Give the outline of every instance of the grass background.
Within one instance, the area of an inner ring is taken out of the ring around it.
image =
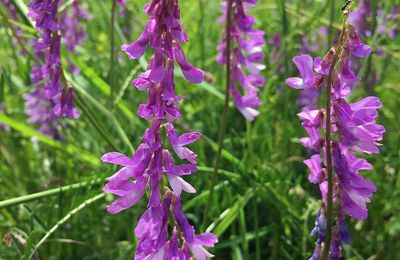
[[[133,41],[143,30],[147,17],[141,12],[146,0],[129,1],[126,17],[117,16],[115,28],[118,59],[115,63],[115,110],[108,110],[110,88],[108,81],[110,50],[109,26],[111,2],[87,0],[83,4],[93,16],[90,21],[82,21],[89,37],[74,56],[63,51],[63,58],[69,58],[82,70],[80,75],[68,74],[80,102],[81,119],[64,121],[62,127],[63,141],[59,142],[38,134],[35,126],[27,124],[23,108],[22,94],[32,89],[29,79],[29,71],[34,62],[28,57],[19,55],[19,48],[12,40],[4,19],[0,19],[0,103],[7,106],[6,113],[0,115],[0,120],[11,127],[11,131],[0,131],[0,200],[15,199],[6,205],[0,203],[0,259],[15,259],[28,256],[32,247],[40,241],[44,241],[33,258],[50,259],[132,259],[137,241],[132,232],[146,205],[145,201],[115,216],[107,214],[104,207],[116,198],[101,193],[105,178],[115,172],[116,168],[99,162],[98,158],[106,152],[116,150],[130,155],[140,142],[140,138],[149,123],[135,116],[137,105],[145,101],[147,95],[128,85],[130,80],[143,71],[146,61],[129,61],[119,49],[120,44]],[[263,104],[260,108],[261,115],[252,123],[246,122],[231,103],[221,169],[213,201],[207,201],[223,103],[224,69],[215,62],[222,29],[215,21],[220,14],[218,1],[188,0],[180,1],[183,26],[191,40],[183,46],[188,59],[206,72],[211,80],[200,85],[191,85],[178,74],[176,78],[177,93],[186,97],[181,104],[182,119],[178,122],[180,131],[189,128],[203,133],[204,137],[191,147],[199,154],[199,171],[186,179],[197,188],[197,194],[183,194],[184,208],[188,218],[199,232],[205,206],[210,204],[208,229],[217,234],[220,241],[212,251],[218,259],[306,259],[312,254],[315,238],[309,236],[320,204],[319,190],[307,181],[307,170],[302,161],[309,156],[298,140],[305,134],[296,115],[300,109],[295,103],[298,92],[285,86],[284,80],[299,73],[290,60],[300,51],[302,37],[315,42],[317,29],[324,25],[332,28],[330,40],[334,38],[341,21],[340,9],[342,1],[260,0],[251,13],[258,17],[255,27],[265,30],[267,38],[279,33],[283,39],[277,60],[271,64],[269,59],[276,46],[268,43],[265,49],[265,57],[267,85],[260,93]],[[399,176],[400,87],[399,38],[391,40],[383,36],[377,35],[364,40],[376,51],[379,47],[385,51],[384,57],[374,53],[369,58],[359,61],[362,67],[359,76],[369,79],[375,71],[379,79],[373,87],[361,82],[350,99],[358,100],[372,92],[380,98],[383,104],[378,121],[387,128],[380,155],[367,156],[375,169],[362,173],[365,177],[374,181],[378,189],[369,205],[369,218],[364,221],[348,220],[352,243],[344,248],[345,259],[396,259],[400,257]],[[36,33],[22,16],[20,21],[25,44]],[[323,56],[328,49],[329,38],[323,38],[313,56]],[[400,1],[385,1],[384,12],[388,12]],[[14,0],[20,7],[25,1]],[[46,191],[34,197],[29,194]]]

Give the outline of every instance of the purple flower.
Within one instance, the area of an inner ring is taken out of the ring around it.
[[[341,208],[350,216],[357,219],[364,219],[367,217],[368,213],[366,206],[366,203],[370,202],[372,195],[376,190],[376,188],[372,181],[366,180],[358,174],[359,169],[348,166],[352,163],[342,152],[340,147],[338,143],[333,143],[333,164],[340,184],[342,189]]]
[[[197,167],[194,164],[175,165],[171,156],[167,150],[163,150],[163,159],[164,169],[170,184],[172,188],[175,195],[179,197],[183,190],[189,193],[194,193],[196,192],[195,188],[185,181],[181,176],[185,175],[189,175],[197,171]]]
[[[168,140],[172,147],[174,151],[178,156],[181,160],[187,159],[190,163],[194,164],[198,163],[196,161],[197,155],[193,152],[187,148],[185,146],[197,140],[201,137],[201,134],[194,132],[190,133],[186,133],[179,136],[177,136],[175,127],[170,123],[168,123],[166,127],[167,136]]]
[[[237,47],[233,49],[229,55],[231,59],[231,69],[230,90],[235,104],[238,109],[248,121],[252,121],[260,113],[255,109],[262,103],[258,97],[259,88],[265,86],[265,78],[261,75],[261,71],[265,69],[265,65],[261,63],[264,59],[264,55],[262,49],[265,44],[264,35],[264,31],[252,29],[255,19],[254,17],[245,13],[245,9],[249,8],[257,2],[255,1],[248,1],[236,0],[232,6],[232,11],[231,32],[223,31],[222,42],[217,48],[219,53],[216,60],[221,64],[226,64],[227,58],[227,54],[225,49],[227,32],[231,37],[231,41],[237,43]],[[219,23],[225,23],[228,5],[225,0],[222,4],[223,15],[218,20]],[[242,86],[243,90],[239,90],[238,85]]]
[[[316,154],[312,156],[311,159],[305,160],[304,162],[308,167],[309,168],[311,173],[310,174],[308,177],[308,180],[312,183],[316,184],[320,184],[325,178],[325,172],[323,168],[321,166],[320,155],[318,154]]]
[[[218,241],[217,237],[211,233],[202,233],[198,235],[195,235],[194,227],[190,225],[183,212],[182,208],[181,199],[178,197],[174,196],[172,200],[173,208],[173,213],[178,226],[182,232],[185,242],[189,248],[195,258],[199,260],[206,260],[207,257],[212,257],[214,256],[204,249],[204,246],[213,247]]]
[[[69,87],[66,91],[64,90],[61,95],[61,100],[54,107],[54,112],[58,117],[62,117],[75,118],[73,119],[79,118],[79,114],[77,110],[73,107],[73,95],[72,88]]]
[[[369,56],[371,52],[371,47],[370,47],[362,42],[354,27],[350,26],[349,27],[349,35],[347,43],[347,46],[352,54],[357,57],[362,58]]]
[[[164,252],[163,248],[167,242],[168,230],[168,223],[169,211],[171,202],[172,194],[167,192],[161,204],[157,206],[148,208],[143,214],[140,219],[135,229],[135,235],[140,241],[137,247],[135,255],[135,259],[162,259],[164,258],[155,256],[163,256]]]
[[[377,115],[376,109],[381,107],[379,100],[375,97],[370,97],[365,100],[361,100],[352,107],[343,99],[339,99],[335,105],[334,103],[334,110],[338,118],[337,127],[342,139],[341,143],[345,146],[361,152],[370,153],[379,153],[378,144],[377,142],[382,140],[383,134],[385,131],[384,127],[375,123],[375,119]],[[374,104],[368,104],[368,100],[370,100],[378,101]],[[371,105],[366,108],[365,105]]]
[[[25,100],[25,114],[29,115],[28,123],[33,124],[37,124],[40,126],[39,131],[41,133],[52,137],[57,140],[61,140],[60,130],[59,128],[60,122],[59,118],[56,116],[53,109],[54,105],[53,101],[48,99],[45,94],[45,89],[43,84],[39,84],[34,90],[30,92],[23,95],[23,99]],[[40,70],[40,66],[38,65],[33,67],[31,74],[37,72],[37,70]],[[39,79],[36,75],[34,79]]]
[[[311,56],[303,54],[304,55],[297,56],[293,58],[293,61],[296,65],[300,73],[301,77],[301,78],[297,77],[293,77],[289,78],[285,81],[287,85],[295,89],[314,89],[318,87],[322,82],[323,81],[323,77],[314,74],[313,67],[313,60]]]

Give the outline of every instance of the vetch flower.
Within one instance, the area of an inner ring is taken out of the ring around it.
[[[216,59],[219,64],[226,64],[228,55],[227,50],[225,50],[227,35],[229,32],[232,42],[236,43],[237,47],[233,48],[229,55],[231,59],[230,64],[231,77],[230,79],[230,90],[235,104],[238,109],[248,121],[252,121],[255,117],[259,115],[257,108],[261,103],[258,94],[259,90],[265,85],[265,78],[261,75],[261,71],[265,69],[265,65],[262,63],[264,56],[262,49],[265,44],[264,35],[265,33],[261,30],[257,30],[252,28],[255,21],[254,17],[245,13],[246,10],[256,4],[256,1],[252,1],[234,0],[232,7],[231,28],[230,32],[224,31],[222,37],[222,42],[217,48],[219,53]],[[223,15],[218,20],[219,23],[227,23],[226,16],[229,7],[226,1],[222,1],[222,7]],[[243,89],[238,89],[240,85]]]
[[[144,55],[148,46],[153,50],[153,54],[149,59],[147,70],[131,82],[139,90],[148,92],[147,103],[139,105],[137,114],[142,118],[151,122],[141,138],[142,143],[137,150],[132,158],[116,152],[107,153],[100,158],[105,162],[119,165],[123,167],[109,178],[104,190],[120,197],[106,208],[112,214],[125,210],[139,202],[145,192],[149,190],[149,199],[146,210],[140,219],[135,230],[135,234],[139,241],[135,254],[135,259],[191,259],[191,255],[199,260],[211,255],[203,247],[212,246],[217,242],[217,238],[211,234],[194,235],[194,228],[190,226],[182,210],[180,196],[183,191],[190,193],[196,192],[195,188],[182,178],[197,171],[196,162],[197,154],[186,147],[200,138],[201,134],[194,132],[178,134],[173,122],[181,117],[179,103],[184,97],[175,95],[174,68],[176,62],[187,80],[193,83],[199,83],[203,81],[204,73],[189,63],[180,44],[188,41],[187,35],[183,30],[180,23],[180,12],[177,0],[152,0],[143,10],[149,15],[149,20],[143,32],[136,41],[128,45],[122,45],[122,49],[130,59],[138,59]],[[186,165],[174,162],[174,157],[187,161]],[[167,177],[171,190],[163,182],[163,173]],[[167,142],[172,149],[174,153],[169,153]],[[169,235],[168,224],[172,229],[173,234]],[[182,237],[178,236],[179,232],[185,235]],[[169,215],[170,210],[175,213]]]
[[[322,205],[317,217],[316,226],[311,235],[318,234],[315,251],[310,259],[320,259],[322,254],[330,259],[339,259],[342,254],[342,243],[350,243],[350,237],[345,222],[346,215],[359,220],[367,218],[368,214],[367,206],[376,190],[374,183],[362,177],[359,171],[372,169],[372,165],[362,158],[358,158],[353,151],[370,154],[379,153],[379,147],[385,131],[384,127],[376,123],[378,115],[377,111],[382,105],[377,97],[368,97],[354,103],[348,103],[348,98],[355,84],[360,80],[353,68],[351,59],[367,57],[371,52],[371,48],[363,43],[356,30],[352,25],[346,23],[336,47],[329,50],[323,59],[319,58],[313,60],[311,56],[305,55],[296,56],[293,60],[299,70],[301,77],[289,78],[286,82],[288,86],[305,91],[327,86],[327,107],[323,109],[305,109],[297,115],[302,119],[302,125],[309,136],[301,138],[300,142],[306,147],[311,149],[313,153],[310,159],[304,161],[310,170],[309,181],[319,185],[322,197]],[[333,203],[337,209],[336,216],[333,216]],[[337,220],[328,220],[335,217]],[[328,224],[335,223],[333,227]],[[325,137],[320,134],[325,132]]]
[[[26,101],[25,106],[25,113],[30,117],[28,122],[40,125],[40,132],[58,139],[62,138],[59,132],[60,129],[61,117],[73,118],[75,119],[79,117],[79,113],[73,106],[73,95],[71,86],[63,83],[61,79],[62,72],[61,57],[61,39],[62,37],[59,22],[58,12],[59,0],[51,0],[47,1],[39,0],[31,0],[28,6],[30,9],[28,15],[35,23],[35,27],[40,36],[38,39],[32,39],[30,43],[34,49],[33,53],[36,63],[32,68],[31,75],[31,82],[37,88],[23,96]],[[75,6],[77,1],[71,5]]]

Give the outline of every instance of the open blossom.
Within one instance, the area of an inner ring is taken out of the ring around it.
[[[227,34],[231,34],[231,39],[235,46],[229,55],[231,59],[230,70],[231,70],[230,89],[235,105],[247,120],[251,121],[260,114],[256,109],[261,103],[258,94],[260,87],[263,87],[265,83],[265,78],[259,73],[266,68],[262,63],[264,56],[262,49],[265,44],[264,38],[264,32],[260,30],[256,30],[252,28],[255,21],[254,17],[245,13],[245,10],[249,8],[256,3],[256,1],[244,0],[234,0],[232,5],[231,30],[230,32],[223,31],[222,42],[217,48],[219,54],[216,61],[221,64],[226,64],[228,55],[225,51]],[[228,12],[227,8],[230,8],[226,0],[222,2],[223,15],[219,18],[218,22],[222,23],[226,22],[226,16]],[[238,88],[238,85],[242,86],[242,89]]]
[[[59,129],[60,117],[79,118],[79,113],[73,106],[73,95],[71,86],[66,86],[63,88],[61,80],[62,69],[61,60],[61,36],[60,27],[58,21],[58,10],[59,0],[46,1],[42,0],[33,0],[27,5],[30,9],[28,16],[35,22],[35,26],[41,36],[37,39],[33,39],[30,41],[37,64],[32,67],[31,76],[31,82],[35,85],[36,89],[29,93],[24,95],[25,102],[25,112],[30,117],[28,122],[40,125],[40,132],[58,139],[60,138]]]
[[[142,142],[132,157],[116,152],[107,153],[100,158],[105,162],[122,166],[120,170],[108,178],[108,182],[103,189],[120,197],[106,208],[111,214],[115,214],[136,204],[142,199],[145,193],[149,190],[149,199],[146,210],[140,219],[135,229],[135,235],[139,240],[134,259],[191,259],[191,255],[197,259],[213,256],[205,250],[203,246],[212,247],[217,241],[216,235],[208,233],[196,235],[194,229],[187,220],[182,210],[180,195],[184,191],[190,193],[196,192],[195,188],[185,180],[185,176],[196,172],[197,154],[191,150],[187,146],[199,139],[201,135],[195,132],[178,134],[173,122],[181,117],[179,102],[184,98],[175,94],[174,72],[175,62],[178,64],[185,78],[192,83],[200,83],[203,79],[203,72],[190,64],[187,60],[181,46],[181,42],[188,42],[188,37],[180,25],[180,12],[177,0],[154,0],[145,6],[144,11],[148,14],[149,19],[143,32],[136,41],[130,44],[123,44],[122,49],[130,59],[139,59],[145,52],[148,45],[154,50],[154,54],[149,60],[147,70],[131,82],[139,90],[148,92],[147,103],[139,105],[137,115],[151,122],[141,138]],[[169,188],[162,183],[163,173],[168,178]],[[172,234],[169,235],[168,224],[172,226]],[[167,141],[173,152],[167,150]],[[187,161],[178,165],[178,159]],[[182,233],[183,237],[178,237],[178,230]],[[174,212],[171,216],[170,209]]]
[[[319,58],[313,59],[308,55],[296,56],[293,60],[300,72],[300,77],[293,77],[286,80],[286,84],[295,89],[318,92],[328,81],[328,77],[332,77],[332,86],[327,86],[331,91],[331,130],[332,138],[331,143],[332,165],[337,178],[333,186],[334,202],[337,206],[336,219],[330,247],[329,259],[339,259],[341,255],[341,243],[350,243],[350,237],[345,224],[345,215],[359,220],[367,218],[368,214],[367,205],[376,189],[374,183],[360,176],[361,171],[372,169],[372,165],[362,158],[358,158],[354,152],[361,152],[369,154],[379,153],[380,142],[385,131],[384,127],[376,123],[378,115],[377,111],[382,105],[377,97],[368,97],[350,104],[347,99],[356,83],[361,80],[351,68],[351,58],[365,58],[371,53],[371,48],[362,42],[355,28],[351,25],[347,24],[343,33],[342,43],[339,49],[331,48],[323,59]],[[328,185],[327,179],[326,140],[322,137],[321,133],[326,131],[326,110],[311,107],[298,114],[306,131],[308,136],[301,139],[301,144],[315,152],[310,159],[304,161],[310,170],[309,181],[319,185],[323,200],[322,207],[317,216],[316,226],[311,235],[318,235],[315,252],[310,259],[319,259],[323,250],[326,233],[326,209]],[[339,58],[338,63],[332,64],[336,54]]]

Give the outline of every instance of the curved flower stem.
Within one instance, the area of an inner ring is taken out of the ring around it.
[[[218,146],[217,152],[214,163],[214,167],[208,200],[209,203],[206,204],[206,208],[204,212],[202,226],[203,230],[207,222],[209,213],[209,207],[213,198],[214,188],[216,184],[220,160],[223,147],[224,136],[226,131],[227,118],[229,101],[230,97],[231,73],[230,66],[231,68],[231,39],[232,17],[232,12],[233,0],[228,0],[227,12],[226,19],[226,26],[225,30],[226,36],[226,44],[225,48],[226,56],[226,83],[225,98],[219,133]]]
[[[72,191],[85,188],[89,186],[97,185],[102,183],[106,180],[103,178],[98,178],[100,179],[95,179],[81,182],[69,185],[63,186],[39,192],[21,196],[1,201],[0,202],[0,209],[1,209],[24,203],[43,198],[56,195],[65,192]]]
[[[78,206],[72,210],[60,220],[49,230],[46,233],[37,244],[32,246],[28,260],[32,259],[37,251],[41,246],[47,239],[49,237],[61,226],[67,221],[74,215],[83,209],[97,201],[105,197],[106,193],[103,192],[91,198],[86,200]]]
[[[113,103],[115,89],[114,82],[115,77],[114,76],[114,70],[115,50],[115,36],[114,38],[115,30],[115,26],[114,28],[115,20],[115,16],[116,10],[117,0],[112,0],[111,14],[110,25],[110,55],[109,76],[110,93],[109,100],[109,107],[112,112],[113,108],[114,102]]]
[[[335,73],[335,68],[340,56],[343,47],[345,35],[346,27],[346,22],[345,22],[342,29],[339,40],[335,49],[335,54],[332,61],[329,72],[326,85],[327,88],[326,93],[326,127],[326,136],[325,138],[326,144],[327,172],[328,185],[327,198],[327,208],[326,213],[327,223],[326,240],[325,238],[323,253],[321,259],[324,260],[328,259],[329,254],[330,250],[330,245],[332,240],[333,220],[333,179],[334,179],[332,158],[331,143],[332,140],[331,135],[331,113],[332,103],[331,98],[332,86]]]

